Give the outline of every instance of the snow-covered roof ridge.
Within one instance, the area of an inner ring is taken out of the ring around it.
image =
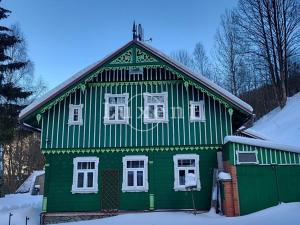
[[[243,109],[246,113],[252,114],[253,110],[251,106],[232,94],[226,90],[222,88],[203,76],[195,73],[185,66],[175,61],[165,54],[149,45],[142,42],[136,40],[132,40],[111,54],[85,68],[72,76],[68,79],[56,87],[52,89],[29,105],[22,110],[19,116],[20,120],[24,118],[32,112],[45,104],[56,97],[62,92],[74,84],[82,79],[88,74],[104,64],[111,59],[117,55],[123,50],[135,43],[142,48],[146,49],[154,55],[166,61],[175,67],[209,88],[213,91],[220,95],[237,107]]]
[[[270,141],[262,140],[251,138],[236,136],[225,136],[224,140],[224,144],[231,142],[249,145],[268,148],[279,150],[292,152],[299,153],[300,153],[300,147],[282,144]]]
[[[244,126],[243,126],[239,128],[238,131],[239,132],[240,132],[246,135],[250,136],[254,138],[265,140],[268,140],[268,137],[267,137],[263,134],[260,132],[256,131],[251,128],[247,128]]]

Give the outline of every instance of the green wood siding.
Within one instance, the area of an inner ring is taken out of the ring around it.
[[[48,165],[46,171],[46,186],[45,195],[47,198],[47,212],[80,211],[96,211],[101,210],[101,205],[100,200],[101,196],[101,172],[105,169],[119,169],[120,183],[120,210],[148,210],[150,205],[149,198],[150,194],[154,194],[154,209],[177,209],[192,208],[191,192],[173,191],[174,178],[173,155],[176,154],[189,154],[187,153],[199,154],[200,160],[199,165],[201,186],[201,190],[194,193],[197,209],[208,210],[210,207],[210,202],[212,179],[213,168],[217,166],[216,157],[216,150],[199,150],[195,151],[168,151],[129,153],[116,152],[106,153],[84,154],[46,154],[46,160]],[[149,162],[148,174],[149,184],[149,191],[132,193],[121,191],[122,179],[122,157],[129,154],[147,155]],[[73,174],[73,158],[80,156],[95,156],[99,157],[99,169],[98,178],[99,192],[96,194],[72,194],[71,190]]]
[[[155,69],[144,69],[144,76],[129,76],[128,70],[116,70],[106,71],[99,75],[84,91],[78,90],[67,97],[45,112],[42,117],[42,149],[65,148],[90,148],[136,146],[202,145],[211,144],[222,144],[224,136],[231,134],[231,128],[230,117],[226,108],[220,103],[199,90],[191,86],[186,87],[182,81],[177,79],[171,72],[160,68]],[[131,117],[128,125],[120,124],[105,125],[103,121],[105,105],[104,104],[104,97],[106,93],[118,94],[125,93],[129,93],[129,105]],[[143,92],[155,93],[164,92],[168,92],[168,111],[169,123],[163,123],[145,124],[141,112],[144,107]],[[189,122],[189,101],[197,101],[204,100],[206,122]],[[83,104],[83,125],[68,125],[69,104]],[[152,81],[157,79],[162,81]]]
[[[224,158],[226,162],[227,160],[231,162],[231,164],[236,165],[237,163],[236,155],[236,151],[256,151],[258,152],[257,157],[258,157],[259,165],[271,165],[275,164],[280,165],[300,165],[300,153],[298,153],[267,148],[262,147],[243,144],[229,142],[225,144],[223,148],[224,152]]]
[[[274,206],[282,202],[293,202],[300,201],[300,166],[280,166],[276,165],[270,166],[262,165],[264,166],[249,166],[244,165],[242,166],[237,166],[238,185],[239,191],[240,212],[242,216],[243,215],[247,214],[270,207]]]

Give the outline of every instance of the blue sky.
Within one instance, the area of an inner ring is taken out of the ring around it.
[[[186,49],[191,52],[197,42],[201,42],[209,53],[213,47],[215,33],[220,21],[220,16],[225,10],[236,6],[238,0],[147,0],[112,0],[108,1],[96,0],[2,0],[2,6],[12,11],[11,15],[5,23],[18,23],[27,40],[29,56],[35,65],[35,75],[42,78],[47,83],[48,87],[52,88],[83,68],[107,55],[132,39],[132,24],[134,20],[143,25],[146,39],[152,37],[153,41],[149,43],[167,54],[178,49]]]

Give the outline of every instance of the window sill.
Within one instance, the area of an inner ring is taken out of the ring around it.
[[[103,121],[104,125],[111,125],[118,124],[122,124],[126,125],[129,124],[129,121],[104,121],[104,123]]]
[[[75,190],[71,190],[71,193],[74,194],[94,194],[98,193],[98,189],[79,189],[81,190],[77,189]]]
[[[74,125],[79,125],[79,126],[83,125],[83,122],[68,122],[68,124],[69,126]]]
[[[144,124],[160,123],[167,123],[170,121],[168,120],[145,120],[144,118]]]
[[[148,188],[122,188],[122,192],[148,192]]]
[[[184,187],[174,187],[174,191],[190,191],[188,190]],[[193,190],[200,191],[201,189],[201,187],[196,187],[198,188],[194,188]]]

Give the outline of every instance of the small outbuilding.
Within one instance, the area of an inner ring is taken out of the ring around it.
[[[232,179],[227,180],[223,182],[224,193],[223,198],[223,204],[224,214],[228,216],[245,215],[269,207],[274,206],[282,202],[289,202],[300,201],[300,148],[283,145],[268,141],[251,138],[235,136],[226,136],[223,149],[224,170],[230,174]]]
[[[32,195],[43,195],[44,193],[44,187],[45,171],[43,170],[39,171],[33,171],[31,174],[16,191],[16,193],[29,193]]]

